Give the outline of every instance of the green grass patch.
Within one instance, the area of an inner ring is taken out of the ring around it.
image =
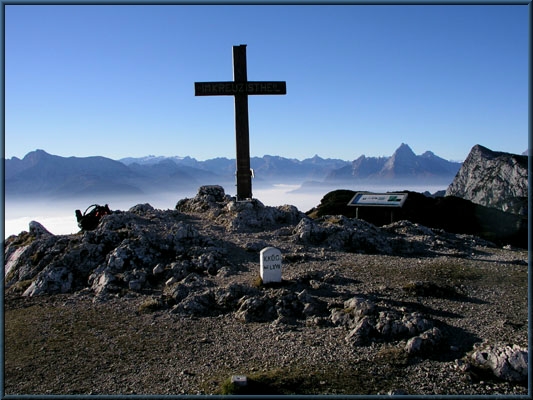
[[[253,373],[247,375],[247,386],[240,386],[232,382],[230,377],[224,380],[214,394],[231,395],[330,395],[348,394],[361,395],[374,395],[378,393],[385,393],[392,389],[397,388],[404,379],[401,375],[389,374],[374,374],[373,369],[377,366],[390,370],[402,370],[408,362],[407,354],[401,349],[391,346],[376,357],[372,363],[364,362],[354,365],[329,364],[325,365],[293,365],[288,367]]]
[[[381,364],[383,364],[394,367],[403,367],[408,365],[409,360],[408,353],[402,348],[397,346],[391,345],[386,345],[378,351],[376,355],[376,361]]]
[[[261,394],[270,395],[279,395],[296,394],[300,392],[301,386],[304,382],[304,378],[296,372],[285,369],[275,369],[275,370],[247,375],[247,386],[241,386],[232,382],[230,377],[222,382],[219,393],[225,395],[257,395]]]
[[[18,281],[8,288],[6,291],[19,294],[23,293],[31,284],[33,282],[33,278],[28,280]]]
[[[150,313],[158,310],[162,308],[163,308],[163,301],[160,299],[152,297],[149,298],[145,300],[139,305],[138,310],[141,313]]]
[[[9,245],[17,247],[22,247],[30,244],[35,240],[35,236],[26,231],[22,231],[19,235],[10,237],[6,242],[6,246]]]
[[[475,281],[479,280],[483,277],[483,273],[477,268],[469,265],[458,260],[450,262],[446,261],[441,261],[433,263],[426,268],[420,271],[414,279],[415,280],[428,281],[434,282],[439,285],[454,286],[463,284],[469,281]]]

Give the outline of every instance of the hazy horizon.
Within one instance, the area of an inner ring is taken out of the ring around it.
[[[93,204],[108,204],[111,210],[117,210],[126,211],[135,205],[148,203],[154,208],[164,210],[174,209],[177,202],[182,199],[195,197],[199,188],[187,190],[177,191],[173,193],[163,193],[141,194],[134,196],[120,197],[103,195],[57,200],[39,198],[26,200],[9,198],[5,198],[4,238],[27,231],[30,221],[37,221],[49,231],[55,235],[73,234],[79,232],[74,210],[78,209],[83,213],[87,207]],[[274,184],[269,187],[259,187],[253,188],[254,198],[259,200],[266,206],[295,205],[301,212],[306,212],[319,205],[323,196],[334,189],[329,187],[308,189],[298,192],[292,192],[300,188],[300,184]],[[426,191],[433,193],[437,191],[446,189],[447,185],[429,185],[405,184],[400,187],[390,184],[367,184],[353,187],[340,187],[336,189],[347,189],[357,191],[386,192],[404,190],[409,190],[422,193]],[[234,196],[235,189],[223,184],[226,194]]]

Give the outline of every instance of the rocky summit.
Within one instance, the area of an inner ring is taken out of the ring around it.
[[[527,332],[527,251],[508,247],[504,249],[476,236],[452,233],[403,220],[379,227],[363,220],[337,215],[307,216],[293,206],[266,207],[258,199],[239,203],[219,186],[202,186],[194,198],[179,200],[174,210],[158,210],[146,203],[103,216],[96,229],[72,235],[54,235],[35,220],[28,230],[5,240],[5,394],[227,394],[448,394],[527,394],[528,363]],[[259,271],[260,251],[273,246],[282,252],[282,281],[263,283]],[[245,386],[232,384],[231,376],[245,377]]]
[[[460,197],[481,205],[496,208],[506,212],[527,216],[528,212],[528,156],[493,151],[481,145],[476,145],[471,150],[467,158],[447,190],[445,195]]]

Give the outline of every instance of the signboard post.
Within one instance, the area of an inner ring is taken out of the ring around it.
[[[246,51],[246,45],[233,46],[233,58],[234,80],[227,82],[195,82],[195,96],[214,96],[225,95],[234,96],[235,104],[236,153],[236,172],[237,200],[242,201],[252,198],[251,182],[252,174],[250,166],[249,133],[248,108],[248,95],[286,95],[286,82],[282,81],[248,81],[247,76]]]

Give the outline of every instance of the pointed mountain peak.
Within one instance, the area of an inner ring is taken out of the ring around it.
[[[415,154],[408,144],[402,143],[398,149],[396,150],[394,154],[410,154],[415,155]]]
[[[41,149],[37,149],[33,151],[28,153],[27,154],[25,157],[30,157],[38,155],[39,156],[43,156],[50,155],[45,150]]]
[[[394,153],[387,162],[388,165],[400,162],[404,163],[409,162],[407,163],[412,163],[416,162],[417,156],[410,147],[406,144],[402,143],[402,144]]]
[[[499,157],[506,157],[510,156],[517,157],[523,156],[518,154],[500,151],[495,151],[481,145],[477,144],[473,146],[467,158],[467,159],[472,157],[476,158],[477,157],[483,157],[492,159]]]
[[[41,149],[37,149],[37,150],[27,153],[22,160],[33,165],[46,158],[48,158],[52,156],[45,151]]]
[[[477,144],[471,149],[471,152],[490,153],[493,153],[493,151],[479,144]]]

